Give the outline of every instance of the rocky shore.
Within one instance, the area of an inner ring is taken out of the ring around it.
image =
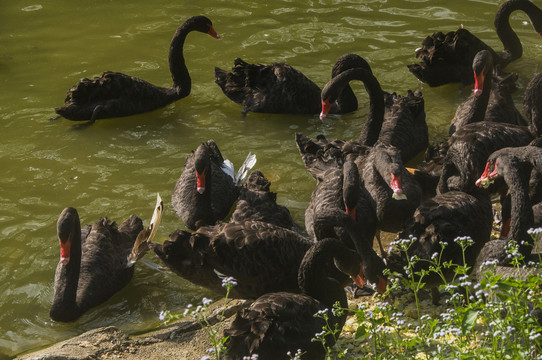
[[[188,320],[183,319],[158,330],[133,336],[113,326],[105,327],[92,330],[70,339],[58,343],[44,349],[18,356],[16,360],[60,360],[111,359],[147,360],[173,358],[178,359],[199,359],[206,354],[206,350],[213,347],[208,335],[198,322],[192,319]],[[214,328],[221,332],[225,328],[229,326],[236,312],[244,306],[248,306],[249,302],[242,300],[229,300],[224,315],[224,321],[219,321],[223,308],[223,299],[208,309],[208,319]]]

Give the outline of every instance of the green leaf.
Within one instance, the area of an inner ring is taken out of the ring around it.
[[[479,314],[479,312],[471,309],[469,309],[465,314],[462,321],[462,325],[461,326],[463,335],[467,334],[466,333],[471,331],[475,324]]]
[[[362,339],[368,336],[369,334],[365,328],[364,326],[360,326],[356,329],[355,338],[356,339]]]

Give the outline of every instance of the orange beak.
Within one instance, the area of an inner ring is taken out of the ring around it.
[[[351,276],[351,277],[355,284],[361,288],[363,288],[367,281],[364,276],[363,273],[363,265],[361,265],[360,270],[360,272],[355,276]]]

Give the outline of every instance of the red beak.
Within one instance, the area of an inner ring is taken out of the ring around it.
[[[325,99],[327,100],[322,100],[322,108],[320,116],[320,119],[323,120],[326,118],[332,106],[332,105],[329,101],[329,99]]]
[[[63,265],[67,265],[69,263],[70,257],[71,241],[69,237],[68,240],[64,243],[59,239],[61,250],[60,261]]]
[[[390,186],[395,194],[401,195],[403,193],[401,185],[401,175],[396,176],[393,174],[391,174],[391,179]]]
[[[346,210],[346,213],[354,220],[356,220],[356,207],[352,208],[354,209],[349,209],[348,206],[345,206]]]
[[[489,169],[490,163],[488,162],[487,161],[484,171],[478,180],[476,180],[475,185],[478,186],[478,187],[482,185],[482,181],[488,177],[489,173]]]
[[[206,180],[206,170],[205,170],[201,173],[200,174],[197,170],[196,172],[197,184],[197,192],[201,194],[202,194],[205,192]]]
[[[363,263],[360,268],[360,272],[355,276],[353,276],[351,277],[355,284],[361,288],[363,288],[367,281],[364,276],[363,273]]]
[[[220,37],[215,30],[211,24],[210,26],[210,30],[209,28],[208,34],[212,36],[217,39],[220,39]]]
[[[474,92],[475,96],[478,96],[482,94],[483,91],[484,75],[482,71],[480,74],[476,74],[476,72],[474,73],[475,81]]]

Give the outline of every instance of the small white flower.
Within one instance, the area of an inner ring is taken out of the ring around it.
[[[209,299],[205,297],[202,300],[202,304],[205,306],[210,306],[208,305],[212,304],[213,300],[211,299]]]
[[[227,277],[222,280],[222,287],[230,287],[237,286],[238,282],[237,281],[234,277]]]
[[[164,321],[167,315],[167,311],[161,311],[159,314],[159,319],[160,321]]]
[[[317,314],[320,315],[324,315],[328,312],[328,308],[324,308],[326,309],[319,310]]]

